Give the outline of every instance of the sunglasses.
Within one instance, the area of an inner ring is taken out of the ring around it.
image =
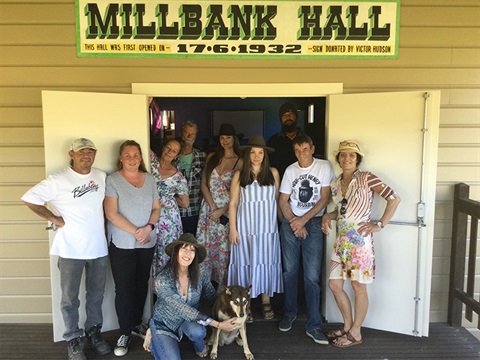
[[[352,143],[344,141],[342,141],[341,143],[340,141],[340,146],[347,146],[355,148],[358,148],[358,145],[356,143]]]
[[[340,213],[341,215],[345,215],[346,211],[346,206],[348,202],[346,198],[343,198],[340,203],[341,204]]]

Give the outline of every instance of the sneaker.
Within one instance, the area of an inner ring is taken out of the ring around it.
[[[121,335],[117,342],[117,343],[114,350],[114,354],[117,356],[123,356],[127,354],[128,352],[128,347],[130,340],[130,336],[125,335]]]
[[[85,331],[87,342],[91,348],[93,348],[98,355],[104,355],[109,353],[112,351],[110,346],[103,338],[101,334],[101,325],[97,325]]]
[[[87,359],[84,353],[84,345],[81,337],[79,337],[68,341],[67,345],[68,347],[68,359],[71,360],[85,360]]]
[[[329,343],[329,341],[328,340],[320,329],[313,329],[315,330],[306,331],[306,335],[313,339],[314,341],[315,342],[322,345],[328,345]]]
[[[146,333],[149,327],[148,326],[148,325],[141,323],[141,324],[134,327],[133,326],[132,333],[132,334],[140,337],[143,339],[145,339]]]
[[[284,331],[285,332],[290,330],[294,321],[295,320],[297,316],[295,314],[294,316],[284,315],[281,321],[280,320],[279,329],[280,331]]]

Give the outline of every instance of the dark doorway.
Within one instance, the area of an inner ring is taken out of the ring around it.
[[[191,98],[181,98],[155,97],[154,99],[160,111],[169,111],[174,125],[170,125],[167,131],[170,135],[179,135],[178,130],[187,119],[198,123],[199,129],[195,146],[200,149],[207,151],[215,142],[215,135],[213,131],[213,111],[263,111],[264,115],[262,129],[265,140],[281,130],[281,126],[278,113],[279,107],[285,102],[291,102],[296,106],[297,110],[298,125],[312,138],[316,148],[316,157],[325,158],[325,131],[326,97],[298,98],[201,98],[197,97]],[[158,130],[155,134],[152,130],[151,139],[152,149],[158,149],[161,145],[165,133]],[[243,136],[242,141],[249,140]],[[313,109],[313,114],[309,115]]]

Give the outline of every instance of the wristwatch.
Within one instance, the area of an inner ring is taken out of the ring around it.
[[[376,225],[383,229],[384,227],[383,223],[381,221],[377,221],[379,222],[376,222]]]

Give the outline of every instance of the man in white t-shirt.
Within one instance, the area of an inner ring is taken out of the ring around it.
[[[300,259],[302,257],[305,288],[305,297],[307,313],[306,334],[319,344],[327,345],[328,341],[321,330],[320,297],[320,278],[323,253],[323,234],[321,228],[322,216],[330,199],[330,183],[335,177],[329,161],[313,158],[315,147],[310,137],[303,135],[299,135],[292,141],[295,154],[298,161],[287,167],[281,182],[279,204],[284,216],[281,228],[281,241],[284,287],[284,315],[279,326],[280,331],[289,331],[297,315],[298,308],[297,301],[298,273]]]
[[[71,159],[69,167],[50,176],[30,189],[22,198],[26,205],[38,215],[51,222],[53,229],[57,229],[49,255],[58,256],[58,266],[60,273],[61,303],[60,305],[65,327],[64,338],[68,344],[68,360],[85,360],[83,339],[84,330],[79,327],[79,308],[80,302],[78,296],[82,274],[85,268],[86,307],[85,335],[89,343],[100,356],[111,352],[111,348],[101,335],[101,329],[103,321],[102,308],[108,262],[108,251],[105,233],[103,205],[106,174],[102,171],[92,167],[97,150],[91,139],[79,138],[73,142],[69,155]],[[44,205],[47,201],[55,213]]]

